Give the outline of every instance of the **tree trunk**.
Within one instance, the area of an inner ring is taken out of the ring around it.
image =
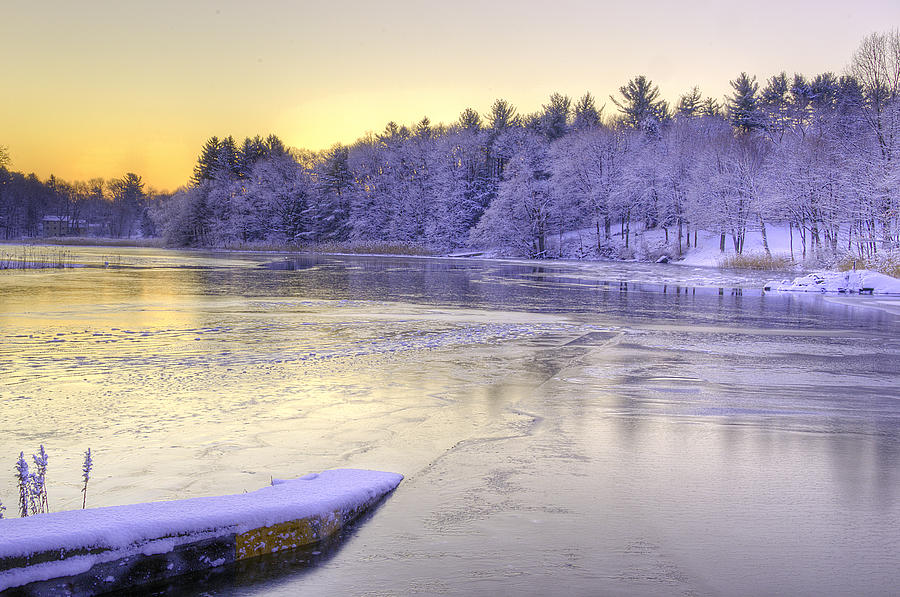
[[[679,257],[682,255],[682,246],[683,224],[682,220],[679,216],[677,223],[677,253]]]
[[[792,264],[794,261],[793,238],[793,225],[791,221],[789,221],[789,227],[790,249],[790,253]]]
[[[814,257],[818,260],[821,256],[821,248],[820,250],[821,241],[818,228],[818,225],[814,223],[811,232],[811,238],[812,244],[814,251]]]
[[[760,216],[759,220],[761,227],[761,236],[764,250],[767,257],[771,257],[771,254],[767,239],[766,226],[764,220]]]

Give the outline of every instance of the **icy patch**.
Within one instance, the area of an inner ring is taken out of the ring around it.
[[[785,280],[768,282],[763,288],[767,291],[847,293],[900,294],[900,279],[876,272],[865,270],[842,272],[817,272],[796,278],[792,281]]]

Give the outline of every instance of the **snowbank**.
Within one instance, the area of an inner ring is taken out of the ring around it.
[[[785,280],[768,282],[763,288],[767,291],[815,292],[848,293],[900,294],[900,279],[876,272],[865,270],[842,272],[819,272],[796,278],[792,281]]]
[[[732,237],[729,233],[726,238],[725,251],[720,252],[720,233],[704,230],[700,230],[698,234],[698,246],[685,249],[684,258],[677,263],[687,265],[709,267],[717,267],[724,259],[735,256]],[[799,260],[801,249],[796,230],[793,234],[793,239],[788,224],[767,224],[767,243],[772,256],[788,258],[794,254]],[[747,229],[743,250],[743,255],[765,255],[765,247],[762,241],[761,231],[757,229]]]
[[[586,228],[567,231],[561,235],[555,234],[547,236],[548,255],[553,258],[560,257],[568,259],[646,261],[657,261],[662,254],[673,263],[702,267],[718,267],[723,260],[735,255],[732,234],[727,234],[724,251],[720,251],[720,232],[705,230],[691,231],[689,248],[685,235],[682,246],[682,256],[677,255],[675,230],[670,227],[667,244],[665,230],[660,228],[646,229],[639,223],[633,223],[629,249],[624,248],[624,240],[618,232],[620,224],[615,221],[613,239],[601,241],[610,253],[599,254],[597,247],[597,232],[595,228]],[[767,223],[767,243],[763,243],[761,231],[758,227],[746,230],[743,249],[743,255],[764,255],[767,246],[773,256],[786,259],[801,258],[802,249],[797,231],[785,223]],[[483,248],[456,255],[490,258],[504,257],[504,252],[497,248]]]
[[[317,541],[331,535],[394,489],[403,478],[400,474],[354,469],[336,469],[274,484],[252,493],[52,513],[22,518],[0,520],[0,591],[33,582],[81,574],[90,571],[102,581],[117,584],[105,590],[136,584],[132,578],[127,583],[106,573],[117,568],[97,566],[114,562],[121,569],[126,561],[181,550],[178,562],[183,569],[179,570],[172,562],[163,562],[161,578]],[[184,563],[185,546],[196,546],[190,554],[194,561]],[[215,558],[209,555],[207,547],[214,548]]]

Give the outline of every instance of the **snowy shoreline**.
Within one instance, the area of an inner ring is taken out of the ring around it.
[[[591,264],[626,264],[657,265],[705,269],[722,273],[752,272],[758,276],[765,276],[765,270],[735,268],[721,266],[722,259],[734,255],[731,251],[719,252],[717,235],[702,230],[699,246],[686,251],[683,257],[660,260],[581,258],[564,257],[556,259],[540,259],[505,256],[492,249],[475,250],[438,255],[413,255],[389,253],[363,253],[332,251],[318,252],[313,249],[300,251],[286,247],[281,249],[239,249],[191,247],[160,249],[156,250],[193,253],[261,255],[287,258],[305,256],[400,259],[451,261],[477,261],[504,264],[575,267]],[[820,269],[798,277],[770,280],[758,287],[761,291],[776,292],[900,295],[900,279],[869,270],[861,270],[844,272]],[[786,231],[777,226],[770,226],[769,241],[774,256],[787,255],[788,244]],[[761,240],[751,233],[747,238],[748,255],[756,255],[762,248]],[[789,273],[790,269],[770,272],[772,276]],[[81,245],[80,248],[108,248],[103,245]],[[793,269],[798,273],[803,273],[802,264],[796,264]],[[127,248],[146,248],[139,245]]]
[[[865,270],[839,272],[816,272],[790,280],[770,281],[764,287],[764,291],[785,292],[799,292],[859,294],[900,295],[900,279],[876,272]]]
[[[124,588],[264,554],[317,542],[333,534],[395,489],[403,478],[401,474],[357,469],[333,469],[287,481],[273,481],[273,485],[250,493],[57,512],[15,519],[0,520],[0,591],[40,581],[73,583],[90,594]],[[155,557],[157,561],[149,564],[144,560]]]

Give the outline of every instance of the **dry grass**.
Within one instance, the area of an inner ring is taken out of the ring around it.
[[[412,244],[366,241],[346,243],[322,243],[308,246],[303,249],[316,253],[368,254],[387,255],[422,256],[429,256],[434,254],[424,246]]]
[[[900,252],[893,252],[889,253],[880,253],[870,259],[867,259],[849,255],[842,258],[836,262],[835,267],[840,271],[848,271],[854,269],[865,269],[875,271],[898,278],[900,278]]]
[[[399,243],[375,242],[361,242],[299,244],[262,242],[242,243],[228,243],[217,248],[226,250],[241,251],[288,252],[294,253],[303,252],[326,254],[363,254],[417,256],[429,256],[434,254],[423,246]]]
[[[237,251],[277,252],[298,252],[304,250],[300,245],[288,243],[281,243],[258,241],[252,242],[229,242],[213,247],[218,250]]]
[[[741,269],[767,271],[774,271],[790,269],[792,265],[790,258],[782,255],[771,255],[750,253],[739,255],[730,255],[719,260],[718,267],[722,269]]]
[[[0,270],[48,269],[62,269],[76,266],[72,254],[61,249],[51,249],[35,247],[22,247],[17,251],[0,251]]]
[[[165,246],[164,240],[160,238],[145,238],[137,239],[115,238],[91,237],[54,237],[50,238],[43,238],[38,241],[43,244],[65,246],[94,246],[117,247],[136,247],[161,248]]]

